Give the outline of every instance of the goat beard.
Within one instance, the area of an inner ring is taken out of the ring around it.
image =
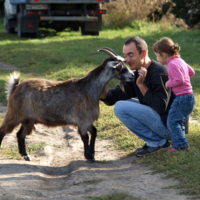
[[[123,81],[120,81],[119,85],[122,91],[125,93],[124,85]]]

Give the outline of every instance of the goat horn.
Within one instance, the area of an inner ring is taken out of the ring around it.
[[[120,57],[122,56],[116,55],[115,56],[115,52],[114,54],[112,50],[111,51],[104,47],[104,48],[97,50],[98,52],[101,51],[102,51],[106,53],[112,58],[117,61],[125,61],[124,58]]]
[[[111,49],[107,47],[103,47],[102,49],[105,49],[113,53],[113,54],[117,56],[117,54]]]
[[[116,54],[115,56],[113,53],[106,49],[99,49],[98,52],[101,51],[105,52],[106,53],[112,58],[116,60],[117,60]]]

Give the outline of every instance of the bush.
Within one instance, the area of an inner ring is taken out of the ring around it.
[[[104,4],[104,8],[108,9],[108,14],[104,16],[104,27],[107,28],[122,28],[127,26],[131,26],[133,21],[136,20],[146,20],[148,15],[157,9],[159,10],[162,5],[167,1],[165,0],[117,0],[111,0],[111,2],[107,4]]]
[[[172,24],[176,26],[180,26],[187,29],[187,24],[189,27],[193,27],[200,22],[200,1],[198,0],[153,0],[111,0],[111,2],[103,5],[108,11],[107,15],[103,16],[104,22],[104,28],[123,28],[127,26],[132,26],[134,20],[149,20],[156,21],[163,20],[163,18],[167,20]]]
[[[189,27],[193,27],[200,22],[200,1],[198,0],[181,0],[183,1],[178,0],[174,0],[172,1],[176,4],[173,8],[172,12],[175,16],[176,17],[184,19],[186,23]]]

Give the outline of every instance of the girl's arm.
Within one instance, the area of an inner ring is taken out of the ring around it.
[[[169,81],[168,79],[167,84],[168,88],[175,87],[182,85],[185,81],[185,79],[180,68],[177,66],[171,67],[173,66],[169,67],[168,65],[169,77]]]
[[[191,68],[188,64],[189,76],[192,77],[195,73],[195,72],[192,67]]]

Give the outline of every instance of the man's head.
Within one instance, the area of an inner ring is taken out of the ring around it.
[[[145,63],[148,57],[148,47],[145,41],[141,38],[137,36],[136,36],[128,39],[125,43],[123,47],[123,53],[126,61],[129,65],[131,70],[137,70],[141,68]]]

